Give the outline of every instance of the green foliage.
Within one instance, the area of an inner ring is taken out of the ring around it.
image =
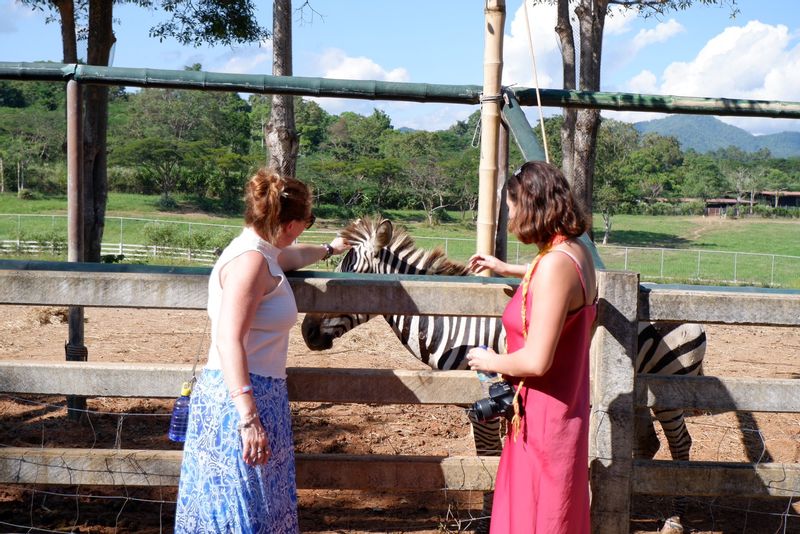
[[[150,35],[161,40],[171,37],[183,44],[190,44],[196,47],[204,43],[229,45],[263,40],[268,38],[270,34],[268,29],[259,25],[255,16],[256,4],[250,0],[160,0],[161,8],[172,16],[169,20],[159,23],[151,29]]]

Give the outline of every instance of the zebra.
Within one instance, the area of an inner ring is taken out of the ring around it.
[[[425,250],[417,247],[409,234],[402,230],[396,230],[389,220],[378,217],[357,219],[340,233],[353,246],[336,267],[336,272],[465,276],[471,273],[465,265],[450,261],[441,249]],[[442,370],[462,370],[468,368],[465,356],[470,348],[484,344],[499,353],[505,352],[505,334],[500,317],[423,316],[383,315],[385,319],[405,348],[415,357],[432,368]],[[634,364],[637,373],[701,375],[706,343],[705,333],[701,325],[685,323],[653,324],[642,321],[639,326],[639,349]],[[304,317],[301,329],[305,344],[312,350],[331,349],[334,340],[374,317],[366,314],[309,314]],[[683,410],[653,410],[661,425],[674,460],[688,460],[692,441],[685,424]],[[481,423],[469,413],[476,453],[485,456],[499,456],[502,446],[499,420]],[[636,457],[653,458],[660,444],[648,409],[637,410],[637,420],[634,453]],[[675,500],[673,513],[667,521],[664,532],[680,532],[680,519],[685,507],[685,500]],[[484,516],[490,512],[492,494],[488,492],[484,498]]]

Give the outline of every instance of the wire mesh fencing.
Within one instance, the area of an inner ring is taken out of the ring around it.
[[[741,285],[786,288],[800,288],[800,256],[707,250],[598,245],[598,251],[607,269],[638,271],[643,281],[653,282],[722,285]],[[221,251],[242,229],[239,225],[118,217],[106,217],[101,253],[105,261],[199,265],[211,266]],[[67,220],[65,215],[0,214],[0,255],[7,257],[40,257],[44,259],[66,260],[67,251]],[[465,263],[475,251],[476,243],[474,238],[427,236],[414,236],[416,246],[427,249],[441,248],[451,260]],[[514,263],[527,263],[535,256],[536,249],[513,240],[507,244],[507,259]],[[297,242],[317,244],[329,242],[337,232],[311,229],[303,233]],[[318,270],[329,270],[335,267],[336,257],[309,267]]]

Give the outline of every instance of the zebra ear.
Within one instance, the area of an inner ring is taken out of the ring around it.
[[[393,224],[388,220],[384,220],[380,222],[375,233],[374,246],[374,254],[377,255],[381,249],[388,245],[391,240],[393,232]]]

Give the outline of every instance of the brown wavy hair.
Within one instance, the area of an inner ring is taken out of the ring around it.
[[[515,217],[509,221],[509,229],[522,243],[542,245],[550,242],[557,233],[572,238],[579,236],[590,229],[590,219],[575,201],[569,185],[563,174],[557,167],[543,161],[531,161],[526,163],[507,180],[507,197],[515,205]]]
[[[248,182],[245,189],[245,223],[253,228],[263,239],[274,244],[276,240],[282,225],[294,220],[307,220],[311,215],[311,192],[307,185],[293,177],[283,177],[276,170],[268,168],[260,168],[251,178]]]

